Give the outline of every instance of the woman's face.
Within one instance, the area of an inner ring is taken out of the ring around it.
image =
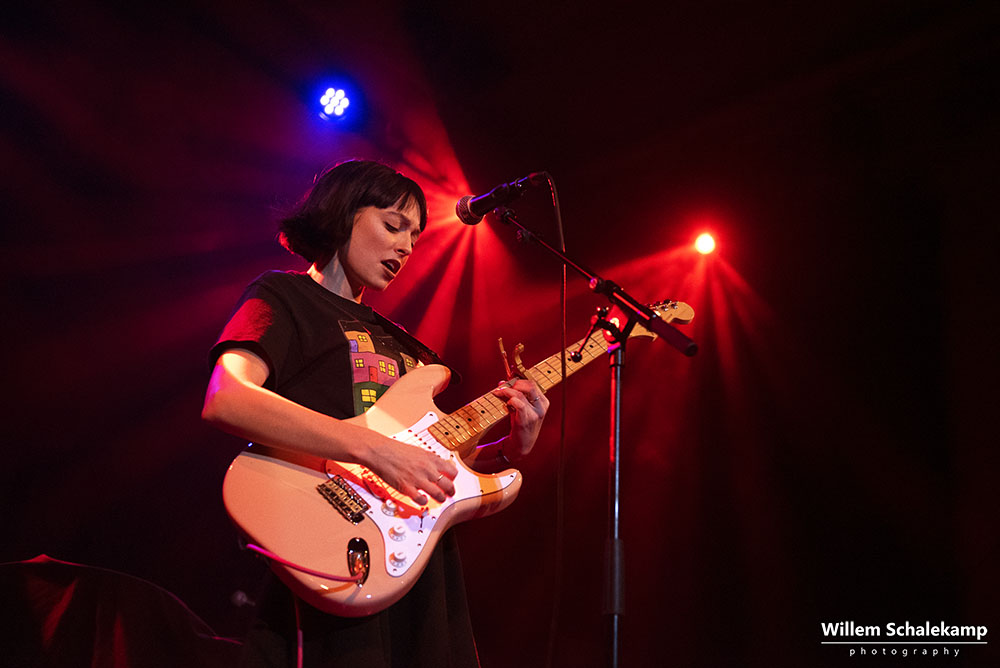
[[[363,207],[356,212],[351,237],[340,253],[341,262],[349,283],[356,294],[365,287],[380,291],[385,289],[406,263],[420,234],[419,221],[419,207],[411,200],[406,206],[389,208]]]

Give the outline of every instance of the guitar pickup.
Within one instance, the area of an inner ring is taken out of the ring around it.
[[[365,513],[370,509],[370,505],[339,475],[335,475],[325,482],[318,485],[317,489],[322,496],[349,521],[356,525],[364,519]]]

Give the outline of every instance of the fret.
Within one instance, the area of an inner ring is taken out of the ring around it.
[[[545,391],[559,383],[561,379],[561,370],[560,359],[558,355],[554,355],[535,366],[541,373],[539,374],[544,382],[539,384]],[[572,365],[574,364],[571,360],[567,359],[567,376],[572,372]]]
[[[457,412],[450,414],[442,421],[448,426],[449,430],[454,432],[459,442],[464,442],[476,435],[470,425],[466,424],[465,420],[456,414]]]
[[[444,420],[441,420],[429,426],[428,431],[433,435],[435,439],[450,450],[454,450],[458,448],[465,439],[461,438],[461,434]]]
[[[465,424],[470,427],[473,432],[477,434],[482,432],[492,424],[484,418],[486,417],[470,405],[467,405],[451,415],[465,420]]]
[[[545,373],[539,368],[540,364],[526,370],[525,374],[526,378],[536,383],[544,390],[543,384],[547,381]]]
[[[491,425],[508,414],[501,400],[490,394],[479,398],[469,404],[479,414],[481,418],[487,425]]]

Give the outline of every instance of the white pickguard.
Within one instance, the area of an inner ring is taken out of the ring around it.
[[[379,485],[386,485],[362,466],[328,460],[327,475],[331,477],[346,469],[361,479],[373,479],[377,482],[370,487],[347,481],[350,486],[370,506],[364,515],[377,526],[384,542],[386,572],[393,577],[403,577],[417,560],[425,544],[425,537],[430,535],[443,512],[461,500],[481,497],[484,493],[479,478],[463,466],[458,466],[458,476],[453,480],[457,492],[441,504],[431,499],[425,507],[417,507],[409,498],[403,499],[397,492],[391,499]],[[395,440],[426,449],[447,460],[455,460],[457,455],[432,437],[426,428],[440,420],[438,413],[430,411],[412,426],[391,436]],[[511,473],[501,483],[503,489],[513,483],[518,475]]]

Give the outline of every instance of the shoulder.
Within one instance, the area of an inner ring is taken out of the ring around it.
[[[246,288],[243,299],[260,299],[271,304],[292,307],[317,302],[315,283],[306,273],[302,272],[271,270],[263,273],[253,280]]]
[[[248,288],[263,288],[278,292],[285,292],[297,290],[301,290],[304,284],[303,278],[311,282],[309,275],[303,272],[272,270],[261,274],[249,284]]]

